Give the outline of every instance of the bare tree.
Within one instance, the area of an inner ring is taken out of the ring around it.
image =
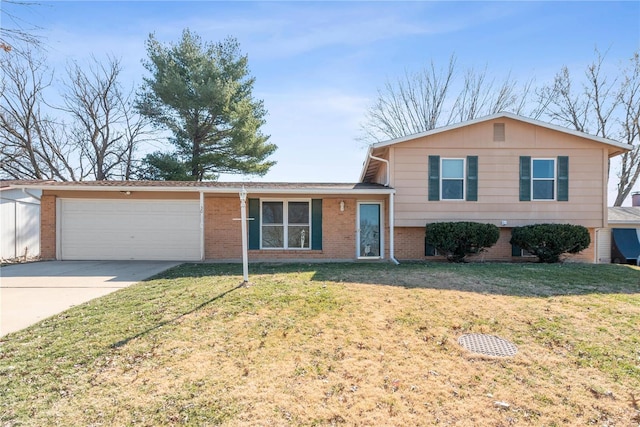
[[[617,195],[613,206],[621,206],[635,185],[640,175],[640,52],[636,52],[631,61],[631,66],[625,71],[621,89],[619,95],[623,115],[619,121],[621,129],[619,132],[620,140],[633,145],[633,149],[629,152],[622,155],[620,169],[618,173]]]
[[[134,90],[125,91],[119,80],[121,69],[120,61],[110,57],[105,65],[94,58],[92,64],[86,70],[76,63],[69,66],[65,92],[63,96],[65,105],[61,108],[71,116],[72,124],[69,132],[73,143],[79,148],[81,173],[83,177],[90,176],[95,180],[120,179],[128,180],[132,175],[135,150],[147,131],[147,121],[135,112],[133,105]]]
[[[553,85],[544,86],[537,92],[546,106],[542,114],[550,120],[580,131],[623,142],[634,146],[633,150],[621,156],[621,165],[618,174],[617,194],[613,206],[620,206],[628,196],[640,175],[640,148],[638,122],[640,118],[640,57],[637,51],[631,59],[628,67],[620,67],[619,72],[610,75],[604,71],[606,56],[596,50],[596,58],[586,69],[581,83],[572,76],[569,69],[565,67],[556,75]]]
[[[528,82],[520,88],[517,82],[509,76],[500,82],[495,79],[489,79],[487,68],[479,72],[469,68],[460,82],[456,81],[456,58],[451,56],[446,69],[438,69],[432,61],[429,67],[417,73],[406,72],[404,77],[396,80],[387,80],[383,89],[378,91],[378,96],[365,115],[365,121],[361,126],[362,135],[360,139],[368,143],[419,133],[460,121],[468,120],[502,111],[511,111],[520,115],[527,104],[532,83]]]
[[[17,7],[26,9],[33,6],[39,5],[39,3],[27,1],[21,1],[3,0],[0,9],[0,50],[7,52],[13,51],[22,52],[23,50],[21,46],[25,45],[33,47],[40,45],[41,38],[36,34],[40,28],[27,22],[25,19],[19,17],[13,10]]]
[[[377,98],[366,114],[365,121],[361,126],[363,134],[361,139],[368,143],[377,142],[384,139],[392,139],[433,129],[440,123],[455,72],[455,57],[451,56],[447,70],[437,68],[432,61],[430,66],[417,73],[406,72],[403,78],[396,80],[387,80],[383,90],[379,89]]]
[[[517,86],[517,82],[508,75],[503,82],[496,82],[496,79],[488,80],[488,72],[486,67],[480,73],[471,68],[466,72],[461,90],[455,99],[448,123],[467,121],[485,115],[494,114],[503,111],[509,111],[519,114],[524,107],[524,96],[528,91],[520,91]]]
[[[82,180],[131,179],[135,171],[136,150],[150,131],[146,119],[137,114],[133,107],[134,90],[125,91],[118,80],[121,69],[119,60],[110,59],[105,66],[94,59],[92,66],[86,71],[77,64],[68,66],[65,90],[62,94],[63,106],[51,106],[45,100],[57,94],[51,86],[54,74],[47,68],[45,59],[26,51],[21,53],[11,52],[0,58],[0,64],[4,72],[0,79],[0,173],[4,177],[17,178],[71,180]]]
[[[47,108],[43,100],[44,92],[50,87],[52,75],[44,59],[27,52],[18,56],[14,51],[5,56],[0,57],[0,65],[3,71],[0,82],[0,172],[7,177],[19,178],[73,180],[77,178],[72,161],[73,148],[66,140],[63,128],[46,112]]]

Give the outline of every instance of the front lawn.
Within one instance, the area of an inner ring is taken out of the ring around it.
[[[69,310],[25,330],[0,338],[0,426],[157,426],[354,425],[559,426],[570,425],[627,426],[640,424],[640,271],[634,267],[614,265],[467,264],[372,264],[250,265],[250,287],[239,287],[242,266],[210,264],[182,265],[160,276]],[[457,338],[464,333],[495,334],[518,345],[518,355],[509,359],[472,354],[458,345]]]

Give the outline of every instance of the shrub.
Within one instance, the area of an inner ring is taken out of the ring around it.
[[[494,245],[497,241],[499,237],[499,230],[497,226],[490,224],[484,224],[473,222],[444,222],[440,223],[426,224],[426,234],[425,243],[434,247],[451,262],[463,262],[467,255],[479,253],[485,249]]]
[[[560,255],[567,253],[574,254],[583,250],[589,246],[591,241],[589,231],[584,227],[579,225],[563,224],[538,224],[513,228],[510,243],[528,251],[532,254],[538,257],[540,262],[549,263],[554,263],[560,261]]]

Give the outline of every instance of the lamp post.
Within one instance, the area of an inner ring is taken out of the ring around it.
[[[240,199],[241,213],[241,222],[242,244],[243,273],[243,282],[245,285],[248,284],[248,258],[247,235],[247,228],[246,205],[247,192],[243,184],[241,191],[240,191],[239,195]]]

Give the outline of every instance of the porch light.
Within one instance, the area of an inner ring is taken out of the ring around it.
[[[343,200],[341,200],[339,204],[340,208],[340,211],[343,212],[344,212],[345,208],[345,201]]]

